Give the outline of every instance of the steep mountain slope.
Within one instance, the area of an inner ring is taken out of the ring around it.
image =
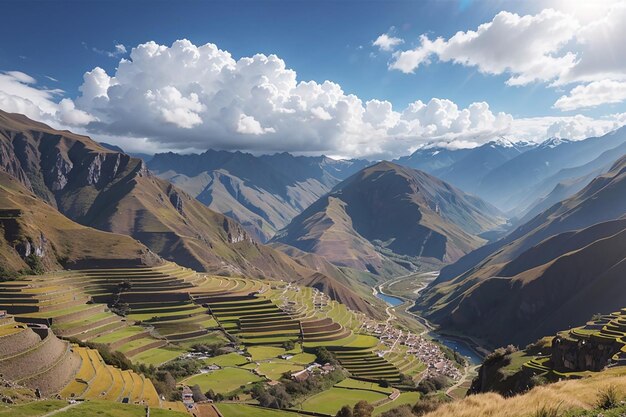
[[[510,160],[535,147],[537,145],[526,142],[513,142],[503,138],[497,138],[475,148],[451,149],[435,146],[426,146],[419,149],[409,156],[399,158],[393,162],[400,165],[415,169],[421,170],[438,177],[458,187],[467,192],[476,192],[481,181],[489,172]]]
[[[368,165],[369,161],[359,160],[340,161],[325,157],[314,157],[294,156],[287,153],[257,156],[246,153],[209,150],[201,154],[181,155],[172,153],[158,154],[148,162],[148,167],[159,176],[170,181],[184,190],[215,211],[222,213],[240,222],[249,233],[261,241],[266,241],[274,235],[277,230],[285,226],[294,217],[328,191],[341,180]]]
[[[151,174],[141,160],[104,148],[89,138],[64,131],[58,131],[20,115],[0,113],[0,169],[10,174],[24,186],[68,217],[81,224],[102,230],[132,236],[163,257],[197,270],[228,274],[243,274],[253,277],[268,277],[293,281],[313,279],[318,272],[292,259],[284,253],[258,243],[235,221],[211,210],[170,183]],[[326,288],[342,288],[333,292],[350,306],[376,312],[376,308],[362,300],[356,303],[360,296],[327,276]]]
[[[67,218],[50,206],[39,199],[14,178],[0,170],[0,266],[5,272],[27,270],[39,262],[44,271],[62,268],[74,268],[88,265],[92,267],[112,265],[123,267],[142,265],[153,265],[162,261],[145,246],[128,236],[104,232],[80,225]]]
[[[553,206],[499,241],[479,249],[443,270],[433,286],[424,292],[418,307],[425,310],[430,318],[445,326],[483,337],[495,345],[512,342],[522,344],[577,322],[586,321],[594,312],[609,312],[623,305],[624,275],[626,271],[626,156],[615,163],[609,172],[598,177],[576,195]]]
[[[388,162],[382,162],[364,169],[336,186],[329,194],[323,197],[299,215],[284,229],[278,233],[274,240],[303,250],[321,255],[335,264],[380,274],[399,273],[398,264],[409,269],[413,260],[438,264],[454,260],[483,243],[476,235],[499,225],[504,221],[496,210],[478,198],[465,194],[440,180],[425,173],[407,168]]]
[[[583,165],[592,161],[605,152],[615,148],[626,142],[626,126],[601,137],[594,137],[579,141],[573,141],[552,138],[546,141],[539,146],[521,154],[492,170],[484,177],[476,191],[479,195],[499,208],[506,211],[515,209],[527,201],[529,196],[536,198],[542,196],[531,194],[533,187],[564,169]],[[554,187],[554,182],[552,187],[548,186],[548,191]]]

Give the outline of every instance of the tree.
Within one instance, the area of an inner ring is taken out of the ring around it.
[[[322,364],[328,363],[335,364],[336,364],[336,361],[332,354],[324,347],[319,347],[316,352],[317,361]]]
[[[294,349],[295,347],[295,345],[293,341],[292,340],[288,340],[284,342],[283,342],[282,346],[285,350],[289,351]]]
[[[199,385],[195,384],[197,385],[192,386],[191,389],[194,402],[199,402],[206,401],[207,397],[203,394],[201,389]]]
[[[351,408],[349,407],[350,406],[344,405],[337,413],[335,417],[353,417],[353,413]]]
[[[353,411],[353,416],[356,417],[371,417],[374,409],[374,407],[366,401],[362,400],[355,404]]]

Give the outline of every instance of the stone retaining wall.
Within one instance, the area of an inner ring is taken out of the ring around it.
[[[552,367],[558,371],[599,371],[605,368],[612,356],[620,350],[622,344],[616,343],[600,342],[592,339],[586,340],[573,340],[562,338],[557,336],[553,340],[551,350],[551,357]]]
[[[43,340],[32,348],[20,354],[6,358],[0,361],[0,372],[6,378],[10,380],[18,380],[26,378],[41,371],[50,366],[62,356],[67,351],[67,344],[59,339],[53,334],[49,333],[48,337]]]
[[[20,332],[8,335],[0,338],[0,358],[17,354],[32,347],[41,341],[40,337],[30,329],[25,329]]]
[[[80,368],[82,362],[80,356],[72,351],[68,348],[65,354],[50,368],[41,373],[36,375],[31,378],[23,380],[22,384],[34,389],[39,388],[44,395],[50,395],[61,391],[64,387],[70,383]]]

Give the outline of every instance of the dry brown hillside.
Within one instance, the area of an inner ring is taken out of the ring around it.
[[[273,241],[282,243],[323,256],[335,264],[380,274],[402,273],[402,267],[411,268],[413,263],[438,265],[456,260],[485,243],[477,234],[499,227],[504,220],[496,209],[478,198],[464,193],[444,182],[423,172],[407,168],[388,162],[381,162],[362,170],[340,183],[327,195],[323,197],[293,219],[290,224],[276,235]]]
[[[473,395],[440,407],[437,411],[426,414],[425,417],[524,417],[550,415],[562,415],[566,412],[576,410],[588,410],[596,408],[600,393],[610,387],[614,387],[621,399],[626,393],[626,377],[622,368],[616,368],[610,371],[602,372],[593,377],[580,380],[569,380],[535,388],[525,394],[508,398],[504,398],[498,394],[493,393]],[[558,408],[558,414],[535,414],[543,407],[554,410]]]
[[[19,181],[4,172],[0,172],[0,265],[8,271],[18,271],[33,267],[26,260],[32,260],[35,254],[45,270],[58,269],[64,267],[74,267],[115,265],[119,266],[152,265],[160,262],[159,258],[145,246],[128,236],[104,232],[80,225],[69,219],[25,189]]]

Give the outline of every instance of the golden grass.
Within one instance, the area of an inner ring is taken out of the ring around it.
[[[471,396],[459,401],[444,405],[437,410],[425,416],[430,417],[474,417],[478,416],[501,417],[526,417],[531,415],[543,406],[552,406],[560,404],[560,412],[584,409],[591,409],[595,407],[601,390],[614,386],[621,397],[626,396],[626,370],[616,368],[598,374],[589,378],[565,381],[534,388],[526,394],[509,398],[505,398],[495,393],[482,394]]]

